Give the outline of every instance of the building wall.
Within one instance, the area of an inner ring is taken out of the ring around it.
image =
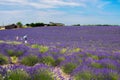
[[[0,27],[0,30],[4,30],[6,28],[4,27]]]

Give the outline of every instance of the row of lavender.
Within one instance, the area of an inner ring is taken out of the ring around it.
[[[38,77],[41,77],[41,75],[38,76],[39,70],[37,69],[40,69],[40,72],[41,74],[45,70],[50,71],[47,73],[51,73],[52,74],[45,74],[46,76],[51,75],[49,76],[53,75],[53,78],[51,77],[47,79],[49,80],[50,78],[54,80],[60,79],[61,80],[67,80],[62,77],[61,78],[59,76],[61,76],[62,75],[58,73],[56,76],[54,74],[56,73],[52,73],[55,67],[60,67],[63,72],[70,75],[71,77],[68,79],[75,80],[83,80],[81,79],[88,80],[94,79],[97,80],[119,80],[120,78],[120,52],[109,53],[101,51],[86,51],[82,49],[73,47],[75,48],[56,46],[48,46],[35,44],[29,45],[31,44],[25,44],[27,45],[21,44],[17,45],[15,44],[11,44],[1,43],[0,46],[0,51],[2,55],[1,56],[5,55],[9,59],[8,62],[5,63],[5,62],[4,58],[0,57],[0,63],[1,65],[6,64],[14,64],[10,66],[2,66],[0,70],[1,75],[6,79],[8,80],[14,78],[10,76],[14,76],[13,73],[19,74],[20,75],[25,74],[28,76],[29,74],[29,77],[32,76],[30,79],[35,80],[40,80],[40,78],[36,79],[35,77],[37,76]],[[17,73],[18,70],[22,70],[22,73]],[[22,80],[21,78],[18,80]],[[25,79],[28,80],[28,79],[29,78]],[[46,77],[45,80],[47,80]],[[46,71],[44,72],[46,73]],[[42,80],[44,80],[43,78]],[[42,72],[41,71],[42,69]],[[26,72],[23,72],[24,71]],[[6,77],[7,75],[7,78]]]
[[[28,42],[30,43],[45,44],[54,45],[52,44],[56,45],[59,42],[66,45],[73,46],[73,44],[76,46],[86,48],[87,46],[87,48],[91,47],[94,48],[92,47],[96,48],[99,47],[103,49],[104,46],[104,49],[112,50],[115,49],[119,49],[120,41],[120,37],[119,39],[120,33],[120,27],[112,26],[102,26],[94,27],[90,26],[86,27],[82,26],[84,27],[80,26],[82,27],[53,27],[31,28],[24,29],[12,30],[6,30],[0,31],[0,40],[10,40],[14,41],[16,37],[16,36],[21,37],[23,37],[25,34],[28,35]],[[19,41],[21,41],[20,39]]]

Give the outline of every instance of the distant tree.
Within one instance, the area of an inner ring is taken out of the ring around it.
[[[31,23],[30,25],[31,27],[35,27],[36,26],[35,23]]]
[[[23,24],[21,22],[17,22],[16,25],[20,28],[22,28]]]
[[[80,24],[75,24],[72,26],[80,26]]]
[[[35,23],[36,27],[44,26],[46,24],[42,23]]]
[[[39,22],[35,23],[32,23],[28,24],[27,22],[26,26],[29,27],[39,27],[52,26],[64,26],[66,25],[62,23],[58,23],[50,22],[49,24],[41,23],[43,22]]]
[[[29,26],[31,25],[27,23],[27,24],[24,25]]]
[[[29,23],[31,24],[26,24],[26,26],[33,27],[39,27],[47,25],[43,23]]]

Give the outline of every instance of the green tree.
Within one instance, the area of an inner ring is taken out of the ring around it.
[[[20,22],[18,22],[15,24],[21,28],[23,27],[23,24]]]
[[[26,26],[30,26],[30,24],[26,24]]]

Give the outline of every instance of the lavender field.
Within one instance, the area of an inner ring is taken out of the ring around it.
[[[74,27],[70,26],[72,27],[43,27],[18,29],[6,30],[1,30],[0,33],[0,80],[120,80],[120,27],[106,26],[98,26],[94,27],[90,26],[82,27]],[[28,38],[28,43],[24,43],[22,37],[27,34]],[[16,40],[16,36],[19,36],[18,40]]]

